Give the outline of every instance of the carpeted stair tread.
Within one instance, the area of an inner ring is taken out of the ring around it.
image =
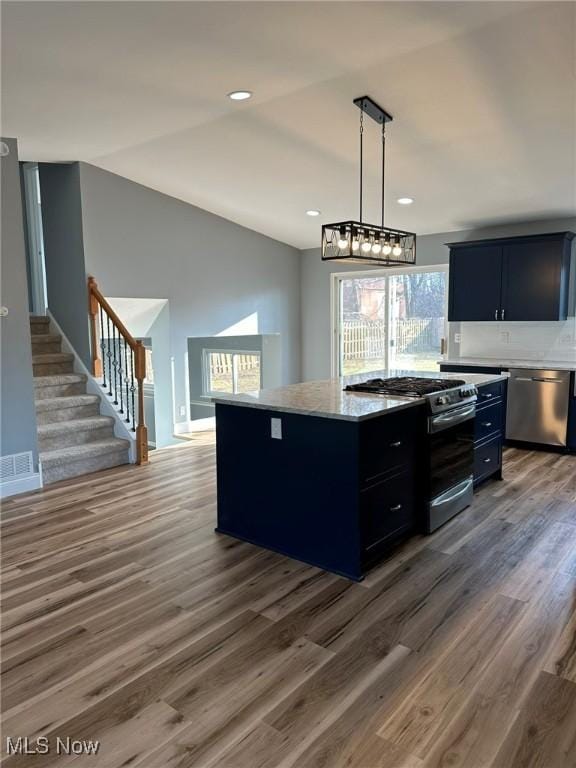
[[[39,437],[46,437],[69,432],[98,430],[107,427],[112,427],[114,423],[114,418],[107,416],[94,416],[82,419],[73,419],[68,421],[56,422],[38,425],[38,433]]]
[[[49,469],[53,467],[64,465],[73,462],[89,459],[113,453],[127,452],[129,448],[129,441],[119,438],[114,437],[103,440],[44,452],[40,452],[40,456],[43,469]]]
[[[41,364],[43,365],[53,363],[62,363],[73,362],[74,358],[73,354],[69,353],[63,353],[61,352],[57,353],[51,352],[53,353],[35,354],[32,355],[33,364]]]
[[[48,325],[50,321],[50,318],[46,315],[42,315],[38,316],[36,315],[30,315],[30,322],[31,324],[40,325],[38,324]]]
[[[34,386],[40,388],[42,387],[55,386],[86,382],[87,378],[85,374],[80,374],[72,373],[70,374],[54,374],[34,377]]]
[[[39,334],[31,341],[35,344],[40,345],[56,343],[61,341],[61,336],[58,334],[45,333],[47,334]]]
[[[100,403],[100,399],[97,395],[85,394],[80,395],[71,395],[52,398],[48,398],[36,401],[36,411],[43,411],[58,410],[68,408],[72,408]]]

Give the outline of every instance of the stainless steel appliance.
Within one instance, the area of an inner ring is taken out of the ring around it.
[[[570,371],[510,369],[509,373],[506,435],[507,439],[554,446],[566,446],[570,389]]]
[[[423,398],[426,402],[428,414],[427,421],[428,446],[424,460],[427,468],[427,491],[425,520],[423,525],[425,532],[431,533],[472,503],[473,489],[474,442],[474,421],[476,412],[477,388],[459,379],[438,379],[415,377],[399,377],[386,379],[373,379],[357,384],[347,386],[345,390],[400,397]]]
[[[474,440],[474,421],[476,413],[477,389],[472,385],[466,385],[462,382],[463,386],[445,391],[427,398],[430,412],[428,423],[429,496],[424,524],[426,533],[431,533],[472,503],[473,492]]]

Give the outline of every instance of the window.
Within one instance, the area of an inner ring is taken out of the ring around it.
[[[203,395],[208,396],[223,393],[239,394],[261,389],[261,355],[259,351],[219,350],[205,350],[203,352]]]
[[[338,375],[365,373],[379,369],[436,371],[440,352],[441,339],[446,336],[447,268],[435,267],[426,269],[416,268],[335,275],[335,340],[335,368]]]

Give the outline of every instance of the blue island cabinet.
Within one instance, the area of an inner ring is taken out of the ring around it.
[[[421,504],[417,492],[420,461],[418,451],[426,421],[423,408],[418,406],[360,421],[321,417],[218,403],[216,409],[218,517],[217,531],[269,549],[355,580],[361,580],[366,570],[384,556],[393,545],[419,528]]]

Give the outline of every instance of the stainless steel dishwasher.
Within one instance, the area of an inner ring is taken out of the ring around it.
[[[569,402],[570,394],[570,371],[510,369],[509,373],[506,433],[506,439],[556,446],[566,446]]]

